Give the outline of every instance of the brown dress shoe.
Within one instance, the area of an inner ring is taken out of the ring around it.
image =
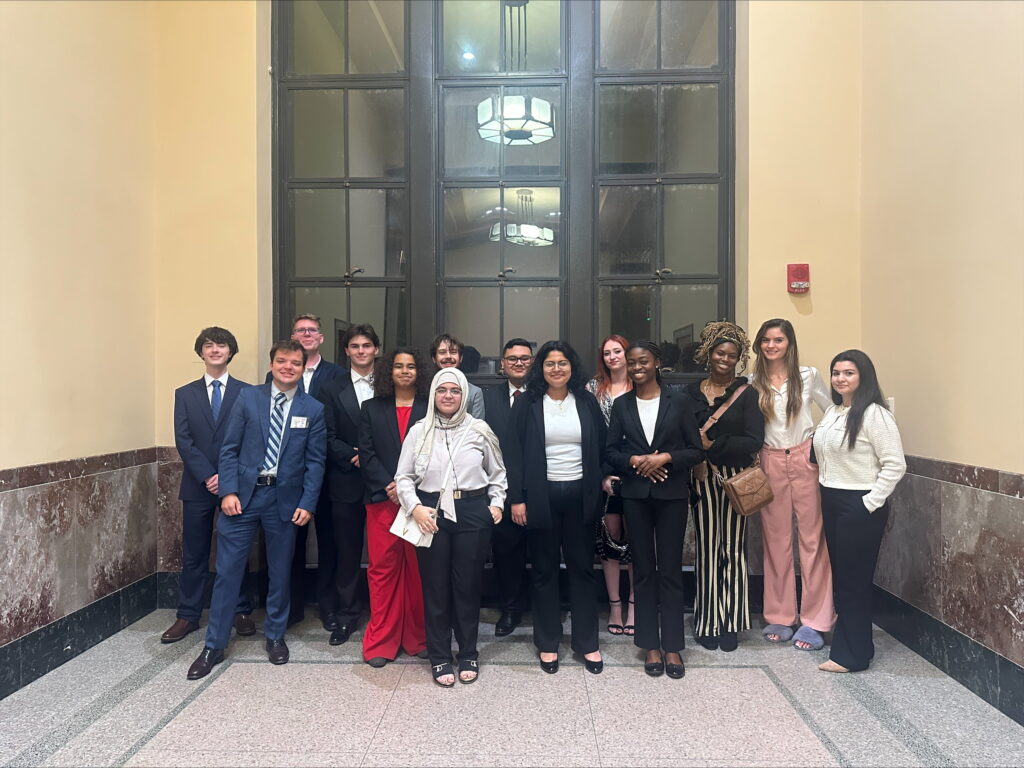
[[[255,624],[250,614],[236,614],[234,618],[234,626],[236,633],[240,636],[250,636],[256,633],[256,629]]]
[[[190,633],[198,629],[200,625],[196,622],[190,621],[186,619],[178,618],[172,625],[161,637],[161,642],[165,644],[173,643],[182,639]]]
[[[187,673],[187,679],[192,680],[197,680],[209,674],[213,666],[224,660],[224,649],[205,648],[190,667]]]

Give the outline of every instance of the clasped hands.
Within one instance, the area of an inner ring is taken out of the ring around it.
[[[227,516],[234,516],[241,515],[243,511],[239,498],[237,494],[232,493],[225,495],[221,501],[221,508],[223,513]],[[312,518],[312,512],[297,507],[290,521],[299,526],[305,526]]]
[[[665,465],[671,462],[671,453],[655,451],[654,453],[643,455],[635,455],[630,457],[629,462],[635,473],[653,482],[664,482],[668,476],[668,470]]]

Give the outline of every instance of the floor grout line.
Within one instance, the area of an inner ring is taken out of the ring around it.
[[[393,701],[404,676],[407,671],[403,668],[397,679],[394,687],[391,692],[391,695],[381,711],[381,715],[367,744],[362,756],[359,762],[360,766],[365,765],[371,748],[383,721]],[[411,664],[404,664],[403,667],[411,666]]]

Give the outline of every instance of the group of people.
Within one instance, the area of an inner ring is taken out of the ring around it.
[[[251,387],[226,374],[238,342],[224,328],[204,328],[194,344],[207,369],[203,378],[176,390],[175,437],[182,461],[183,557],[180,610],[162,642],[178,641],[199,627],[213,525],[217,526],[216,574],[204,649],[188,671],[189,680],[201,678],[223,659],[232,626],[240,636],[255,633],[246,563],[258,524],[265,532],[269,584],[264,630],[270,662],[287,663],[286,627],[302,618],[307,523],[315,521],[318,548],[317,601],[331,646],[348,641],[362,612],[360,580],[363,530],[368,554],[369,620],[361,636],[364,661],[381,668],[403,652],[429,659],[434,681],[441,686],[473,683],[480,675],[477,645],[483,568],[491,556],[502,610],[494,631],[498,637],[513,633],[528,605],[540,668],[557,673],[561,638],[560,563],[567,569],[572,648],[590,673],[602,672],[595,536],[609,599],[608,633],[633,636],[649,676],[684,677],[683,542],[690,508],[694,512],[697,587],[693,629],[697,642],[709,650],[733,651],[751,623],[745,550],[747,518],[734,511],[722,482],[759,463],[771,484],[774,500],[760,511],[764,535],[764,640],[817,651],[833,631],[829,658],[819,669],[836,672],[864,670],[871,660],[871,584],[892,491],[906,469],[899,432],[885,404],[871,360],[857,349],[838,354],[830,365],[830,389],[814,367],[800,366],[795,329],[786,319],[765,321],[751,343],[743,328],[725,321],[705,325],[694,356],[707,375],[679,389],[662,383],[661,346],[612,334],[600,344],[596,376],[588,380],[578,354],[564,341],[547,341],[535,351],[526,339],[511,338],[502,349],[503,384],[481,391],[460,370],[464,345],[449,333],[433,340],[429,363],[412,347],[382,351],[370,325],[351,326],[342,340],[348,368],[323,360],[320,319],[306,313],[293,321],[292,338],[273,345],[266,383]],[[795,516],[802,588],[798,601],[793,555]],[[628,570],[629,598],[622,600],[623,566]],[[813,403],[825,413],[816,425]],[[753,371],[744,376],[753,346]]]

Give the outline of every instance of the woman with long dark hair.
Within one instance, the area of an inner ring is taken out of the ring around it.
[[[626,370],[626,350],[630,343],[620,335],[612,334],[602,340],[595,376],[587,382],[586,389],[597,399],[606,423],[610,422],[612,407],[615,400],[633,388],[633,383]],[[635,630],[634,617],[635,604],[633,595],[634,587],[634,572],[631,564],[626,565],[630,586],[629,608],[623,625],[621,590],[621,561],[602,555],[601,562],[609,603],[609,616],[607,630],[612,635],[633,635]],[[615,486],[612,481],[618,478],[606,477],[601,486],[606,496],[604,512],[604,524],[610,537],[620,542],[624,539],[623,508],[621,496],[615,493]]]
[[[759,396],[759,407],[765,419],[765,441],[760,453],[761,465],[772,488],[774,500],[761,510],[764,559],[764,583],[763,614],[767,625],[761,633],[770,643],[786,642],[793,638],[793,646],[801,650],[818,650],[824,646],[823,633],[831,630],[835,620],[831,572],[822,526],[817,466],[810,461],[811,436],[814,428],[812,402],[825,411],[831,404],[829,393],[817,369],[800,365],[795,329],[788,320],[777,318],[764,322],[754,338],[756,354],[752,382]],[[793,551],[793,517],[797,524],[801,579],[800,626],[794,635],[794,626],[798,621],[796,585]]]
[[[871,620],[874,571],[889,512],[888,499],[907,469],[899,429],[884,400],[873,363],[861,350],[848,350],[836,355],[830,366],[833,404],[826,412],[814,433],[813,444],[819,470],[824,530],[830,557],[837,617],[828,660],[819,666],[822,671],[847,672],[866,670],[874,654]]]
[[[613,407],[606,452],[607,463],[621,475],[623,505],[630,532],[635,574],[637,624],[634,645],[646,650],[645,671],[650,676],[684,677],[685,668],[681,653],[684,646],[682,555],[688,509],[690,469],[705,459],[692,408],[686,395],[662,387],[660,374],[661,354],[657,345],[642,340],[627,347],[627,367],[635,389],[618,399]]]
[[[593,570],[593,529],[601,510],[602,459],[607,429],[596,398],[584,389],[585,379],[577,353],[564,341],[548,341],[540,348],[526,378],[524,395],[513,405],[506,457],[512,518],[515,523],[527,527],[528,548],[531,556],[532,611],[535,643],[542,670],[554,674],[559,667],[558,654],[561,633],[559,585],[560,561],[564,558],[569,578],[571,613],[571,648],[584,657],[586,670],[597,675],[604,667],[599,647],[596,579]]]
[[[758,407],[756,392],[736,371],[745,369],[751,345],[744,330],[731,322],[717,321],[706,324],[694,359],[708,371],[707,378],[687,385],[707,462],[694,468],[695,524],[697,593],[694,610],[694,630],[697,641],[708,650],[735,651],[738,643],[738,633],[750,627],[748,580],[745,549],[747,519],[734,511],[721,482],[753,465],[764,439],[764,419]]]
[[[395,477],[402,445],[409,428],[426,414],[428,374],[418,351],[408,348],[398,348],[378,360],[374,377],[374,397],[364,403],[361,409],[358,439],[360,467],[370,499],[366,505],[368,566],[367,573],[370,601],[370,616],[362,641],[363,658],[373,667],[381,667],[396,658],[400,649],[411,655],[423,653],[425,646],[423,598],[415,547],[390,533],[389,529],[399,509]]]

